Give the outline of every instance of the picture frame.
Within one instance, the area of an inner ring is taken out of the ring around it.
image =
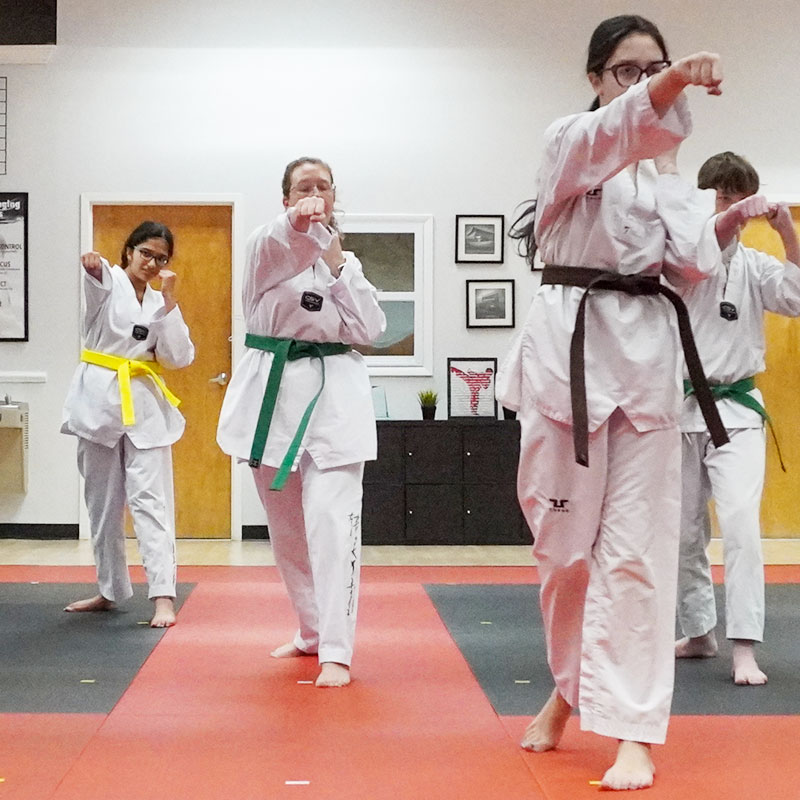
[[[457,215],[455,223],[455,260],[457,264],[473,263],[490,264],[502,264],[504,259],[505,221],[504,215]]]
[[[447,358],[447,386],[448,418],[497,419],[497,402],[495,398],[495,382],[497,371],[497,358]]]
[[[515,328],[515,283],[514,279],[496,280],[466,280],[466,328],[488,327],[509,328]]]
[[[0,341],[14,341],[27,342],[29,338],[28,305],[28,193],[12,192],[14,193],[0,193]]]

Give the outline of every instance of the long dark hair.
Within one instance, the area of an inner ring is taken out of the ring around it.
[[[144,221],[135,229],[131,232],[122,248],[121,259],[121,265],[124,270],[128,265],[128,249],[132,249],[151,238],[160,238],[166,241],[168,248],[168,254],[171,259],[174,249],[174,239],[173,235],[168,227],[162,223],[150,221]]]
[[[661,50],[664,60],[669,58],[666,44],[659,30],[652,22],[638,15],[620,15],[604,20],[595,28],[589,44],[586,68],[587,75],[593,73],[599,75],[618,46],[624,39],[633,34],[643,34],[652,37]],[[534,230],[537,199],[525,201],[524,208],[509,228],[509,238],[518,241],[518,251],[532,267],[537,247]],[[599,109],[599,98],[597,96],[588,110],[593,111]]]

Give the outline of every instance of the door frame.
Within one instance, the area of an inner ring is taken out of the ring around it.
[[[244,195],[237,193],[163,193],[89,192],[80,194],[80,253],[90,250],[93,242],[93,206],[98,205],[206,205],[229,206],[231,210],[231,267],[232,271],[231,280],[231,365],[235,364],[241,354],[238,343],[244,341],[245,325],[240,302],[244,269],[244,254],[246,237],[244,231]],[[242,484],[240,470],[236,469],[236,459],[231,457],[231,541],[242,540]],[[82,477],[79,483],[79,539],[90,539],[90,529],[87,510],[83,501],[84,487]],[[84,294],[81,292],[81,314]],[[81,346],[79,334],[78,353]]]

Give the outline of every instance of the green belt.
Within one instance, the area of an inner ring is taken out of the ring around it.
[[[260,466],[286,362],[306,358],[318,358],[321,366],[321,381],[319,389],[306,408],[293,438],[269,489],[279,491],[283,488],[296,458],[302,438],[307,428],[312,413],[325,384],[324,356],[342,354],[348,352],[352,349],[350,345],[339,343],[323,343],[263,336],[247,333],[244,346],[273,353],[273,358],[255,431],[249,461],[250,466],[256,468]]]
[[[730,399],[758,413],[768,425],[773,438],[781,467],[784,472],[786,471],[778,441],[771,419],[765,409],[749,392],[756,388],[755,378],[751,376],[729,384],[708,384],[715,400]],[[691,382],[685,379],[683,383],[684,393],[684,398],[691,396],[694,392]]]

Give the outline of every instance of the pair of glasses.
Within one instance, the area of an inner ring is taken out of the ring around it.
[[[643,68],[638,65],[633,63],[621,63],[604,69],[600,72],[610,71],[618,84],[623,87],[629,87],[639,83],[644,76],[650,77],[663,71],[671,65],[671,61],[666,60],[652,62]]]
[[[290,194],[294,193],[302,197],[308,196],[312,196],[315,192],[320,195],[333,192],[336,187],[331,183],[324,180],[318,181],[302,181],[290,189]]]
[[[170,256],[161,255],[143,247],[137,247],[133,249],[139,253],[145,262],[153,260],[158,267],[163,268],[167,266],[170,260]]]

